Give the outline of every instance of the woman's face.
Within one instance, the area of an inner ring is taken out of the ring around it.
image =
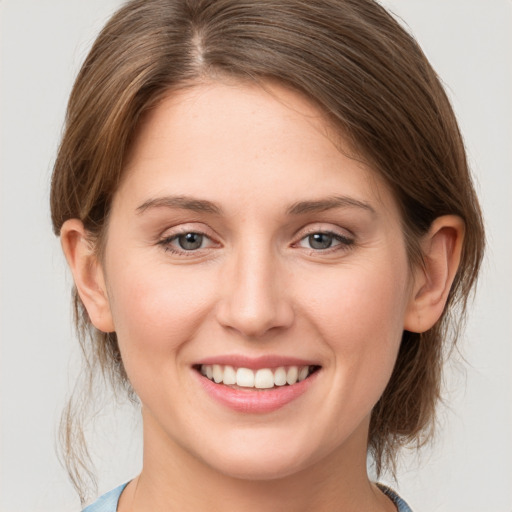
[[[112,317],[127,374],[143,405],[145,443],[158,453],[170,453],[179,459],[197,461],[223,473],[244,478],[276,478],[350,454],[365,462],[369,418],[392,373],[410,301],[411,280],[398,209],[388,188],[373,171],[338,151],[318,111],[300,95],[278,86],[269,86],[271,94],[256,86],[212,83],[173,93],[145,118],[130,154],[124,178],[113,200],[103,267]]]

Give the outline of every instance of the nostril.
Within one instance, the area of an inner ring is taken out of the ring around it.
[[[223,327],[236,331],[247,339],[258,339],[263,337],[271,331],[281,330],[289,327],[293,324],[294,314],[290,305],[284,303],[278,304],[272,301],[262,301],[258,304],[255,297],[253,304],[249,301],[239,302],[234,297],[230,300],[230,304],[224,304],[217,310],[217,318],[219,322]]]

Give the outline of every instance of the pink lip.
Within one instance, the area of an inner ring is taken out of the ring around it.
[[[194,371],[201,385],[209,396],[221,404],[237,412],[248,413],[269,413],[277,410],[298,398],[309,389],[316,379],[320,372],[318,371],[312,374],[304,380],[293,385],[288,385],[265,390],[258,390],[254,388],[240,389],[235,389],[225,385],[213,382],[196,371]],[[282,363],[276,366],[284,366]],[[264,366],[268,368],[273,366]]]
[[[255,370],[262,368],[277,368],[283,366],[310,366],[315,365],[319,366],[318,362],[291,357],[271,355],[267,355],[253,358],[239,355],[224,355],[220,356],[215,356],[203,359],[197,362],[195,365],[212,365],[216,364],[225,366],[228,365],[238,368],[247,368]]]

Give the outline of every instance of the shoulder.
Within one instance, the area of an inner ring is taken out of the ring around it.
[[[100,497],[97,501],[86,507],[82,512],[116,512],[119,498],[127,483],[124,483]]]
[[[116,512],[119,499],[122,492],[128,483],[124,483],[100,497],[97,501],[85,508],[82,512]],[[405,501],[394,491],[388,487],[378,483],[377,485],[381,491],[389,497],[397,507],[397,512],[412,512],[412,511]]]
[[[391,499],[396,506],[398,512],[412,512],[411,508],[408,505],[397,493],[388,487],[382,484],[378,483],[376,484],[381,491]]]

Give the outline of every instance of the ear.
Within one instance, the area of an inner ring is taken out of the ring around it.
[[[70,219],[63,224],[60,234],[62,248],[69,266],[71,270],[78,293],[86,309],[91,321],[96,328],[104,332],[114,332],[114,326],[102,267],[91,243],[87,238],[87,233],[81,221],[77,219]]]
[[[407,309],[404,324],[404,329],[413,332],[424,332],[431,328],[441,317],[454,279],[460,263],[465,228],[463,220],[459,217],[454,215],[447,215],[435,219],[426,235],[421,242],[421,248],[424,260],[424,266],[418,266],[414,274],[414,282],[410,302]]]

